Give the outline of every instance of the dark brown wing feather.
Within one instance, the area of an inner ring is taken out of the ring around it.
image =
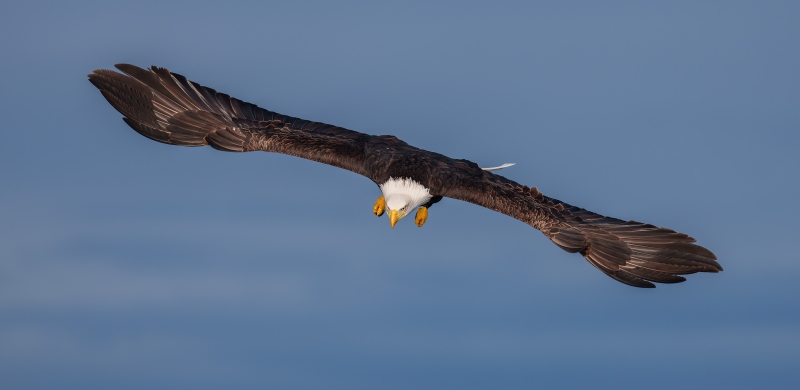
[[[554,243],[566,251],[581,254],[593,265],[609,276],[623,283],[638,287],[656,287],[650,282],[677,283],[685,280],[681,275],[703,272],[718,272],[723,269],[716,261],[715,255],[704,247],[694,244],[696,240],[682,233],[634,221],[625,221],[600,215],[545,196],[535,187],[524,186],[500,176],[481,170],[475,164],[462,160],[452,160],[447,169],[437,170],[438,177],[431,182],[440,183],[439,191],[441,195],[477,204],[502,213],[522,221],[540,230]]]
[[[568,252],[581,253],[591,264],[618,281],[638,287],[655,287],[651,282],[674,283],[685,281],[681,275],[699,272],[717,272],[722,270],[711,251],[694,244],[694,238],[671,230],[633,221],[624,221],[596,214],[542,195],[535,187],[531,188],[482,170],[472,161],[451,159],[445,156],[413,147],[392,136],[373,136],[322,123],[312,122],[266,110],[187,80],[182,76],[157,67],[146,70],[130,65],[116,65],[124,74],[108,70],[97,70],[88,76],[110,104],[125,116],[125,122],[142,135],[163,143],[188,146],[209,145],[219,150],[240,152],[258,150],[288,154],[344,168],[368,177],[377,183],[382,183],[390,177],[410,177],[421,182],[434,194],[471,202],[511,216],[540,230],[554,243]]]
[[[148,70],[125,64],[117,64],[117,68],[125,74],[109,70],[96,70],[87,77],[97,87],[112,106],[125,116],[124,121],[135,130],[146,137],[163,143],[187,146],[198,146],[209,145],[219,150],[239,152],[258,150],[288,154],[336,166],[364,175],[368,174],[365,164],[365,145],[373,136],[322,123],[303,120],[263,109],[190,81],[180,75],[163,68],[153,67]]]

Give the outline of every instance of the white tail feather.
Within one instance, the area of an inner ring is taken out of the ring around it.
[[[494,171],[499,170],[515,165],[515,163],[505,163],[501,165],[502,166],[487,168],[481,168],[482,170],[487,171]]]

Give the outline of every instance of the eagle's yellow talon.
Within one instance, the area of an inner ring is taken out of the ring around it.
[[[425,222],[426,222],[428,215],[428,209],[425,207],[420,207],[417,211],[415,218],[415,222],[418,227],[422,227]]]
[[[376,216],[380,216],[384,213],[386,206],[386,202],[384,196],[380,196],[376,201],[374,205],[373,212]]]

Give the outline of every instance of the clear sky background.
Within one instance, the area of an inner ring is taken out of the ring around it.
[[[800,3],[793,1],[475,3],[148,2],[5,2],[0,5],[0,165],[0,385],[3,389],[214,388],[348,389],[713,388],[795,388],[800,381],[800,264],[797,257],[800,142]],[[691,235],[719,257],[724,273],[691,275],[685,283],[643,290],[616,283],[578,256],[561,251],[537,231],[511,218],[460,201],[446,200],[434,206],[423,229],[404,219],[394,230],[370,211],[379,191],[372,181],[349,172],[288,156],[263,153],[238,154],[158,144],[134,133],[86,79],[86,73],[121,62],[166,67],[203,84],[277,112],[375,134],[394,134],[413,145],[488,166],[517,162],[501,174],[565,201],[607,215],[669,227]]]

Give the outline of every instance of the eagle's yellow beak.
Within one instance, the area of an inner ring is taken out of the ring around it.
[[[395,225],[400,218],[397,210],[390,210],[389,214],[390,222],[393,229]]]

